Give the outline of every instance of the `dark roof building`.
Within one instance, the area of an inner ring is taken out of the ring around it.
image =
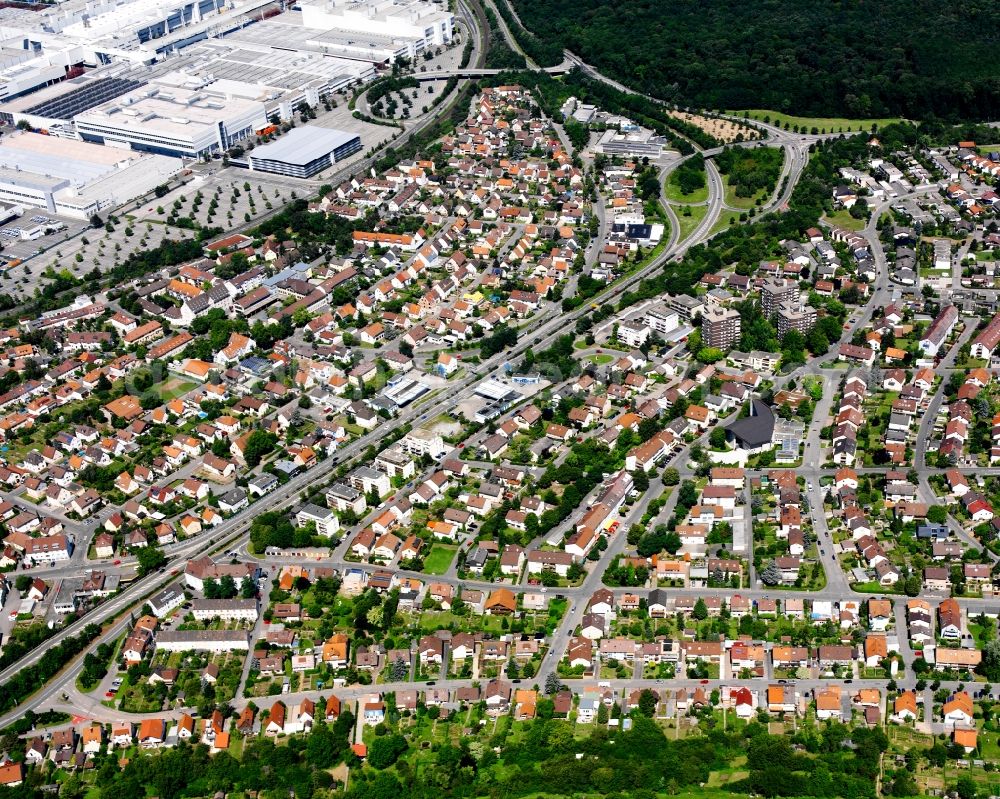
[[[767,446],[772,442],[775,422],[775,417],[770,407],[761,400],[751,400],[750,415],[739,419],[732,423],[726,428],[729,435],[735,440],[737,445],[745,449],[754,450]]]

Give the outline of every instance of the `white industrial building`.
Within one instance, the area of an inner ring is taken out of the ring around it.
[[[307,0],[299,3],[302,13],[302,22],[305,27],[322,30],[355,31],[362,34],[407,40],[411,41],[411,58],[428,49],[450,43],[454,29],[454,15],[446,7],[420,0]]]
[[[219,92],[211,85],[198,90],[177,86],[159,86],[150,84],[77,115],[75,121],[77,131],[83,140],[119,147],[177,157],[198,158],[225,150],[268,125],[264,104],[256,100],[250,100]]]
[[[299,47],[285,36],[286,29],[293,27],[267,20],[248,27],[234,36],[198,43],[170,62],[173,72],[153,79],[160,84],[170,83],[192,87],[210,86],[213,90],[263,102],[269,117],[276,112],[282,119],[290,119],[295,106],[304,101],[313,107],[328,95],[374,79],[376,73],[372,62],[337,57]]]
[[[39,11],[7,9],[0,22],[0,38],[32,51],[43,50],[52,61],[94,67],[115,62],[138,64],[151,63],[196,41],[230,32],[261,16],[263,9],[276,5],[274,0],[66,0]]]
[[[69,64],[65,58],[60,58],[58,53],[54,57],[47,54],[38,54],[32,50],[3,47],[0,53],[0,102],[32,91],[64,78]]]
[[[595,152],[607,155],[617,155],[625,157],[641,157],[658,158],[662,153],[668,141],[663,137],[647,129],[634,126],[630,129],[626,130],[609,129],[604,132],[595,147]]]
[[[93,214],[121,205],[147,193],[177,173],[182,167],[181,160],[104,147],[89,143],[31,133],[17,133],[0,139],[0,200],[26,207],[40,208],[50,213],[78,219],[89,219]]]
[[[15,125],[24,122],[47,137],[5,137],[0,146],[0,201],[79,219],[131,201],[177,173],[184,159],[200,159],[224,152],[266,128],[274,118],[289,120],[300,102],[315,106],[330,94],[373,80],[378,66],[452,43],[455,19],[444,0],[307,0],[293,10],[277,0],[64,0],[38,11],[21,8],[0,8],[0,122]],[[358,136],[310,128],[308,134],[299,130],[246,154],[250,169],[308,177],[362,149]],[[90,146],[104,144],[105,156]]]

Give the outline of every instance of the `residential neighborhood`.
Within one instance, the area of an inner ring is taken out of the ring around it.
[[[62,265],[57,241],[2,270],[19,294],[0,313],[0,728],[0,792],[96,799],[142,788],[148,796],[255,796],[552,795],[645,797],[722,790],[737,796],[996,796],[1000,742],[1000,513],[999,147],[950,126],[891,120],[850,128],[675,106],[628,91],[566,50],[559,65],[536,68],[537,45],[508,3],[369,3],[213,8],[206,48],[238,35],[244,59],[273,47],[257,35],[273,26],[308,53],[295,68],[312,77],[368,48],[396,48],[364,75],[320,95],[312,84],[259,120],[130,199],[100,206],[74,234],[109,241],[161,214],[179,237],[114,256],[90,278]],[[116,120],[153,101],[221,113],[192,61],[160,74],[167,43],[146,62],[160,87],[82,68],[12,102],[80,80],[95,92],[141,91]],[[310,161],[290,152],[307,124],[324,105],[363,131]],[[28,135],[131,153],[134,147],[39,126],[43,109],[4,112],[1,151]],[[232,200],[255,198],[242,223],[212,224],[232,173]],[[244,79],[219,74],[233,108],[251,101]],[[20,293],[38,259],[52,260],[43,289]],[[95,8],[45,23],[86,27],[109,11]],[[336,32],[357,16],[373,26],[362,45]],[[191,772],[175,790],[159,771]]]

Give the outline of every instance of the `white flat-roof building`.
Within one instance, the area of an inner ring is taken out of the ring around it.
[[[661,155],[667,142],[665,138],[647,129],[639,128],[627,132],[610,129],[603,134],[594,149],[597,152],[609,155],[618,155],[630,157],[643,157],[656,158]]]
[[[75,116],[75,126],[80,136],[86,141],[177,157],[197,158],[225,150],[268,125],[264,104],[256,100],[249,100],[218,92],[211,85],[200,89],[148,84]]]
[[[302,178],[308,178],[361,150],[361,141],[358,135],[337,130],[310,126],[295,128],[271,143],[256,147],[249,155],[248,163],[251,170],[267,172]]]
[[[410,58],[425,50],[450,43],[454,28],[454,15],[446,6],[420,0],[306,0],[299,3],[302,13],[303,24],[307,27],[322,30],[354,31],[379,36],[412,40]]]
[[[296,524],[301,527],[311,522],[315,523],[317,534],[330,537],[336,534],[340,529],[339,520],[332,510],[310,503],[300,508],[296,515]]]
[[[450,450],[451,446],[446,444],[440,434],[426,428],[418,427],[406,434],[400,442],[400,446],[407,452],[416,455],[428,455],[433,458],[439,459]]]
[[[7,38],[17,41],[28,41],[50,53],[71,50],[66,64],[84,63],[90,67],[118,61],[147,65],[166,55],[207,37],[222,35],[239,28],[274,0],[66,0],[39,11],[7,9],[0,32]]]
[[[148,192],[174,175],[182,168],[181,160],[103,147],[90,143],[29,133],[18,133],[3,138],[0,148],[0,200],[44,209],[48,212],[78,219],[86,219],[108,208],[116,207]]]
[[[192,613],[197,620],[204,621],[218,618],[228,621],[242,621],[255,622],[258,617],[257,600],[236,598],[230,599],[207,599],[195,598],[192,603]]]
[[[223,41],[228,43],[235,42],[242,46],[271,48],[278,45],[297,54],[312,53],[337,62],[349,61],[369,69],[374,65],[393,61],[399,57],[407,57],[416,49],[411,38],[380,35],[370,30],[356,31],[311,28],[305,25],[301,11],[291,10],[280,15],[248,26],[227,36]]]
[[[268,19],[251,25],[234,35],[199,43],[188,48],[176,58],[170,60],[171,72],[151,79],[159,85],[176,85],[195,89],[208,87],[215,92],[264,103],[269,117],[274,113],[287,120],[301,101],[315,107],[325,96],[375,78],[375,69],[371,62],[331,55],[309,47],[300,41],[302,28]]]
[[[0,64],[0,102],[34,90],[65,77],[67,64],[64,60],[60,60],[57,53],[53,58],[47,55],[35,55],[32,51],[25,49],[11,53],[12,48],[4,47]]]

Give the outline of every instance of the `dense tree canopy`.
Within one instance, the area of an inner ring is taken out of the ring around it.
[[[725,149],[716,157],[715,161],[720,171],[726,176],[737,197],[752,197],[760,191],[770,191],[774,189],[781,171],[783,160],[783,153],[778,148],[762,147],[744,148],[730,147]]]

